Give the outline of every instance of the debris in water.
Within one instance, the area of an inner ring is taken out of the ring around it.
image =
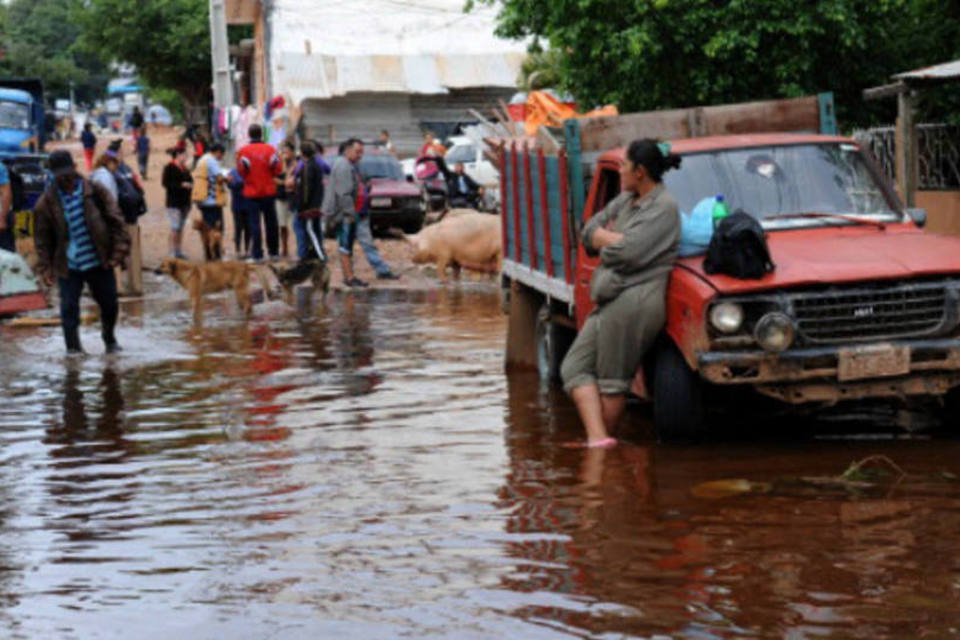
[[[691,490],[692,495],[699,498],[708,499],[720,499],[750,493],[768,493],[772,487],[769,483],[752,482],[745,479],[723,479],[712,481],[704,482],[694,486]]]

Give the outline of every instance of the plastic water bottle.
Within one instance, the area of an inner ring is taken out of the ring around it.
[[[722,219],[729,215],[729,210],[722,194],[717,194],[715,198],[715,202],[712,209],[712,220],[714,228],[717,227]]]

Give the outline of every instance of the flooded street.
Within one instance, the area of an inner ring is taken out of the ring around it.
[[[572,450],[560,445],[582,435],[574,409],[557,389],[542,390],[534,376],[503,374],[505,323],[495,285],[473,282],[427,291],[384,290],[331,295],[325,305],[294,310],[274,301],[256,306],[253,320],[245,323],[227,297],[210,302],[202,338],[190,337],[187,297],[171,283],[147,282],[163,292],[143,303],[124,303],[119,334],[125,353],[106,359],[95,326],[82,329],[89,356],[72,362],[63,357],[59,329],[0,329],[0,428],[0,637],[9,638],[506,638],[954,637],[960,634],[960,443],[947,436],[904,438],[743,438],[700,445],[655,445],[645,408],[632,407],[630,443],[608,451]],[[812,482],[839,476],[853,460],[885,454],[907,475],[885,482]],[[700,482],[743,477],[762,489],[732,495],[697,497]]]

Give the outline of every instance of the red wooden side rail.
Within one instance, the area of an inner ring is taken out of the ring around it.
[[[499,150],[500,188],[501,224],[502,242],[501,257],[507,257],[508,236],[507,227],[509,223],[509,208],[507,205],[507,174],[506,145],[501,143]]]
[[[526,188],[526,209],[528,233],[528,243],[530,259],[529,267],[534,270],[538,269],[538,257],[536,249],[536,245],[533,204],[533,191],[535,187],[532,181],[530,155],[529,149],[524,147],[524,176]]]
[[[539,171],[539,180],[541,212],[542,218],[546,268],[547,273],[550,277],[554,277],[554,266],[552,258],[551,235],[550,214],[547,190],[547,169],[543,149],[539,147],[537,156]]]
[[[568,171],[568,161],[565,150],[561,150],[559,156],[560,192],[560,200],[562,220],[563,250],[563,260],[565,280],[568,284],[574,284],[573,267],[571,263],[571,249],[569,221],[569,194]]]
[[[514,253],[516,262],[522,264],[521,243],[521,232],[519,189],[518,164],[516,144],[514,141],[511,145],[511,173],[513,192],[512,191],[513,199],[514,237]]]

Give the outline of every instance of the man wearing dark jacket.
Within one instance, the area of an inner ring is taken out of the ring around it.
[[[107,189],[80,176],[68,151],[58,150],[50,154],[48,164],[55,179],[38,201],[35,208],[35,240],[38,259],[37,272],[49,287],[56,279],[59,286],[62,328],[68,353],[83,353],[79,336],[80,298],[84,284],[88,286],[101,311],[102,336],[108,354],[120,351],[114,331],[118,313],[117,288],[113,268],[122,264],[129,250],[129,237],[116,201]]]

